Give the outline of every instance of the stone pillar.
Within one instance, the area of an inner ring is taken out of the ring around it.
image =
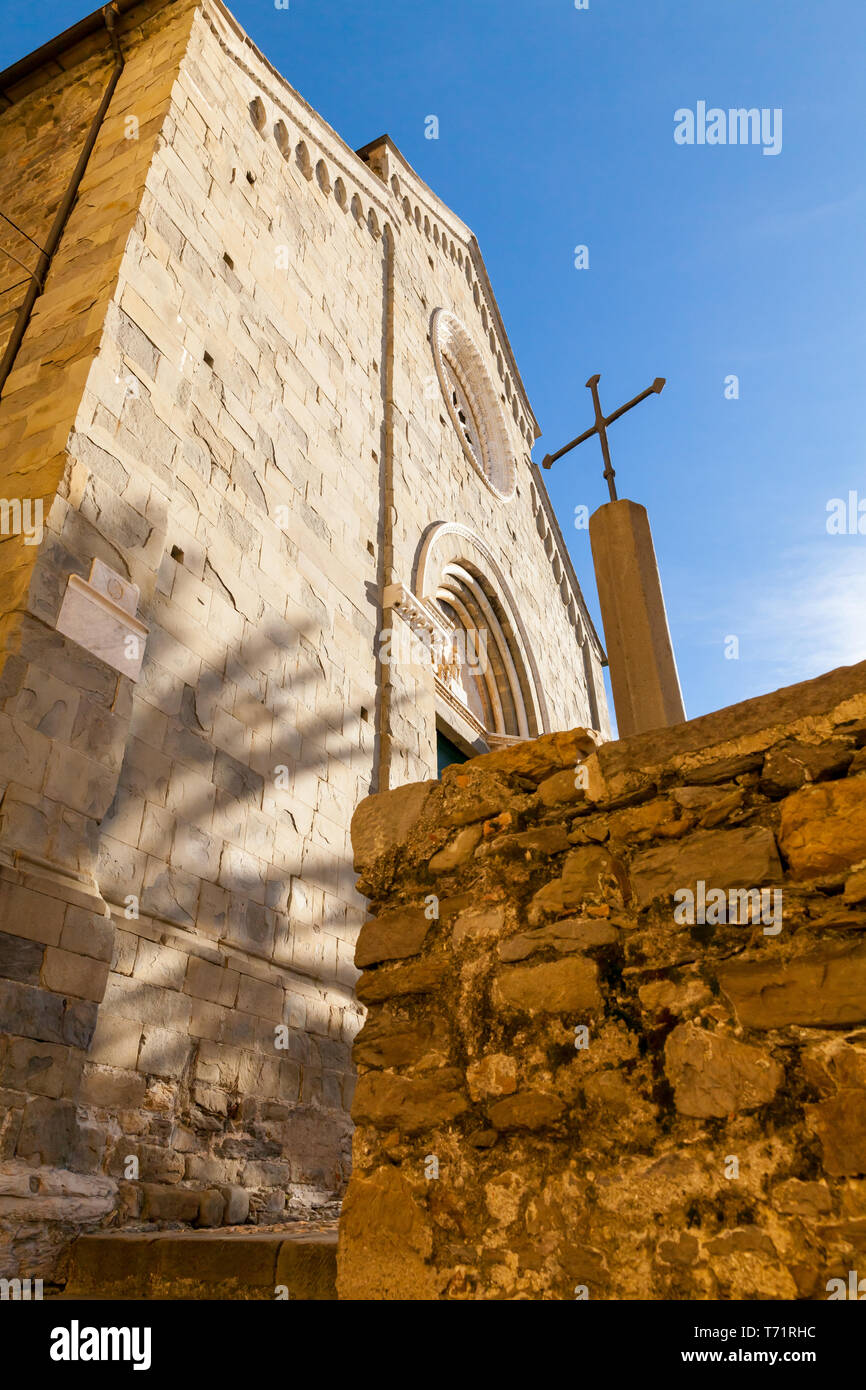
[[[646,508],[625,498],[601,506],[590,519],[590,536],[620,738],[683,722],[686,718]]]

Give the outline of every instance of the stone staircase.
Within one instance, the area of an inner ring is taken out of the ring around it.
[[[337,1222],[301,1222],[276,1228],[237,1227],[218,1230],[153,1230],[101,1232],[80,1237],[72,1248],[69,1277],[62,1300],[274,1300],[278,1298],[309,1301],[336,1300]]]

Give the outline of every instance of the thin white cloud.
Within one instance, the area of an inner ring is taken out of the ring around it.
[[[728,612],[742,614],[739,633],[741,658],[769,668],[780,685],[804,680],[840,666],[853,664],[866,659],[866,537],[828,536],[802,548],[784,553],[775,572],[756,584],[754,576],[749,579],[749,592],[734,590]]]
[[[751,224],[750,233],[762,236],[795,236],[815,225],[843,214],[847,215],[862,202],[864,194],[863,188],[857,188],[841,198],[795,209],[791,208],[780,211],[763,213]]]

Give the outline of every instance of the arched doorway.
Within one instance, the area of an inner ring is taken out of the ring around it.
[[[433,662],[436,684],[437,727],[441,735],[458,747],[475,751],[537,736],[550,728],[535,661],[517,607],[496,561],[481,538],[460,523],[437,523],[426,532],[417,557],[413,589],[426,608],[436,615],[440,631],[434,639]]]

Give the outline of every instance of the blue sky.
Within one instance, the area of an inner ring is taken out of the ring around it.
[[[668,387],[611,428],[611,442],[620,493],[646,505],[650,513],[688,716],[692,716],[866,656],[866,535],[829,535],[827,502],[857,493],[866,513],[863,236],[866,201],[862,101],[866,22],[864,0],[595,0],[582,11],[568,0],[292,0],[285,11],[268,0],[232,0],[234,15],[280,71],[354,148],[387,131],[418,172],[477,234],[523,377],[544,433],[534,457],[555,450],[593,422],[586,378],[600,371],[602,402],[608,412],[662,375]],[[597,507],[607,496],[597,441],[591,440],[545,475],[590,608],[598,614],[587,531],[572,526],[575,506]],[[713,107],[782,108],[782,150],[770,157],[758,145],[676,145],[674,112],[701,102]],[[87,12],[86,4],[57,0],[52,6],[5,5],[5,66]],[[589,247],[589,269],[575,269],[575,246]],[[426,117],[439,117],[439,140],[425,139]],[[725,378],[739,377],[739,399],[725,399]],[[724,656],[728,637],[739,639],[739,659]]]

